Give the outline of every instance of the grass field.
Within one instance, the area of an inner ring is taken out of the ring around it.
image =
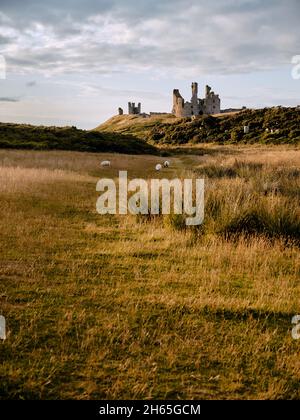
[[[175,218],[159,217],[152,220],[142,220],[132,216],[101,216],[96,213],[96,182],[101,177],[116,177],[120,169],[127,169],[130,177],[158,177],[153,166],[162,159],[154,156],[136,156],[73,152],[0,150],[0,230],[1,236],[0,263],[0,312],[7,320],[8,338],[0,343],[0,397],[26,399],[53,398],[170,399],[270,399],[300,399],[300,342],[291,337],[291,317],[300,313],[299,250],[299,215],[300,151],[292,147],[219,147],[207,145],[202,151],[204,155],[177,154],[171,159],[171,167],[162,171],[158,176],[204,176],[206,180],[206,210],[204,227],[198,230],[185,230]],[[113,168],[101,169],[99,163],[103,159],[111,159]]]

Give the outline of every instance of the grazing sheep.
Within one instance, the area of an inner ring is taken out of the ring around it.
[[[162,169],[162,165],[161,164],[157,164],[155,168],[157,170],[155,171],[160,171]]]
[[[163,166],[166,168],[169,168],[170,164],[170,162],[169,161],[165,161]]]
[[[111,162],[109,161],[102,161],[101,163],[101,167],[110,167],[111,166]]]

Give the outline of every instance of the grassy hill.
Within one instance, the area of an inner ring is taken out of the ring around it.
[[[289,108],[275,107],[256,110],[246,110],[235,113],[219,114],[216,116],[201,116],[194,120],[190,118],[179,119],[169,114],[163,116],[144,118],[141,116],[120,116],[114,117],[95,129],[107,132],[116,132],[124,134],[130,134],[147,141],[152,144],[167,146],[172,145],[208,143],[216,143],[220,144],[231,143],[250,144],[254,143],[273,144],[295,144],[299,143],[300,137],[300,112],[298,108]],[[244,134],[244,126],[249,126],[250,130],[248,134]]]
[[[111,118],[105,122],[94,129],[94,131],[101,132],[115,132],[125,134],[129,134],[133,135],[142,139],[147,139],[151,138],[152,133],[158,126],[178,123],[182,120],[178,118],[171,114],[161,114],[163,115],[153,116],[149,118],[137,115],[124,115],[120,116],[118,115]]]
[[[8,123],[0,123],[0,148],[46,150],[62,150],[137,154],[157,154],[156,146],[166,148],[170,146],[187,145],[195,145],[205,143],[228,144],[252,144],[256,143],[269,144],[298,144],[300,140],[300,112],[298,108],[285,108],[277,107],[258,110],[246,110],[238,113],[220,114],[216,116],[201,116],[196,119],[188,118],[179,119],[170,114],[165,114],[149,117],[134,115],[115,116],[91,131],[80,130],[75,127],[50,127]],[[244,134],[244,126],[250,126],[249,134]]]
[[[155,147],[129,134],[112,133],[80,130],[75,127],[51,127],[6,123],[0,123],[0,148],[21,149],[46,150],[64,150],[94,152],[110,152],[132,154],[157,154]]]

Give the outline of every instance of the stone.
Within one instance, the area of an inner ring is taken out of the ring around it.
[[[216,114],[221,112],[221,102],[219,96],[214,93],[211,89],[211,87],[207,85],[205,89],[205,98],[201,99],[198,98],[198,83],[193,82],[191,88],[192,86],[192,97],[190,102],[186,102],[180,93],[178,89],[173,89],[173,106],[172,113],[177,117],[190,117],[205,114]]]

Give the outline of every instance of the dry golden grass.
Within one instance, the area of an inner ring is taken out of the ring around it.
[[[5,398],[124,398],[167,398],[171,399],[222,398],[264,399],[299,398],[300,363],[299,358],[300,342],[291,338],[291,317],[300,312],[299,248],[286,243],[280,236],[271,241],[263,235],[247,238],[242,235],[236,240],[227,240],[217,233],[211,217],[208,233],[199,237],[192,231],[171,230],[160,217],[144,224],[132,216],[98,216],[95,210],[97,196],[95,185],[98,178],[104,176],[115,177],[119,169],[128,169],[130,177],[157,177],[154,166],[159,158],[148,156],[99,155],[65,152],[36,152],[0,151],[1,202],[0,227],[2,247],[0,253],[0,311],[7,319],[8,339],[0,344],[0,397]],[[244,177],[217,176],[207,181],[207,194],[216,199],[218,193],[227,210],[232,208],[241,191],[249,191],[249,205],[254,194],[269,207],[271,202],[283,206],[288,200],[291,213],[297,204],[297,178],[290,178],[286,194],[260,194],[264,176],[270,184],[281,166],[284,170],[276,179],[280,186],[285,184],[285,176],[299,166],[300,152],[292,149],[230,148],[214,150],[207,148],[207,156],[184,155],[171,158],[172,169],[162,171],[158,176],[172,176],[219,167],[235,167],[235,161],[264,164],[253,180],[253,169],[242,168]],[[101,169],[98,163],[107,158],[113,161],[112,168]]]
[[[120,116],[118,115],[111,118],[102,124],[95,128],[95,131],[106,132],[117,132],[121,133],[132,134],[140,138],[147,138],[151,131],[158,123],[165,124],[172,124],[180,121],[180,119],[171,114],[164,114],[162,115],[153,116],[149,118],[145,118],[139,115],[124,115]]]
[[[62,181],[63,182],[79,182],[77,181],[86,182],[93,181],[94,177],[79,174],[75,172],[58,169],[34,168],[8,167],[0,167],[0,177],[1,181],[0,188],[0,192],[8,193],[25,192],[25,191],[29,192],[33,190],[37,184],[50,184]]]
[[[172,114],[165,113],[167,114],[158,115],[147,118],[139,115],[124,115],[120,116],[118,115],[111,118],[102,124],[98,126],[95,130],[103,131],[107,131],[116,130],[121,131],[122,129],[126,129],[132,126],[137,126],[141,128],[146,129],[154,124],[158,122],[163,123],[171,123],[176,122],[181,120]]]

